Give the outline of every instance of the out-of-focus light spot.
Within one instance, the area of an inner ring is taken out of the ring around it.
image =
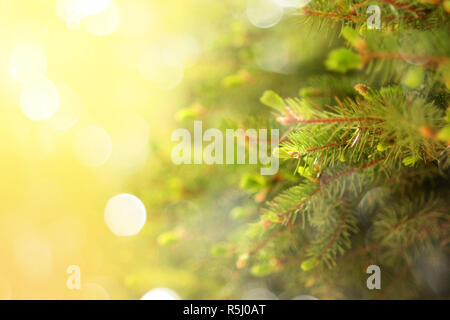
[[[46,241],[37,237],[20,239],[16,244],[14,249],[15,261],[19,269],[25,276],[34,281],[42,281],[49,277],[52,271],[52,267],[53,261],[51,249]]]
[[[107,225],[114,234],[118,236],[131,236],[139,233],[146,221],[146,208],[140,199],[133,195],[129,194],[120,194],[109,199],[105,208],[104,218]]]
[[[148,142],[150,133],[150,128],[146,120],[138,115],[133,114],[129,114],[124,116],[121,122],[118,132],[117,141],[122,142],[121,146],[129,148],[130,153],[138,152],[147,147]],[[129,146],[125,146],[126,143]]]
[[[74,137],[74,144],[73,146],[75,154],[81,163],[85,165],[95,167],[104,164],[109,158],[112,152],[112,142],[108,133],[102,128],[95,126],[89,126],[79,130]]]
[[[126,115],[122,118],[116,131],[112,134],[112,138],[114,146],[112,157],[112,160],[118,161],[122,165],[129,167],[132,167],[137,164],[141,164],[141,160],[145,161],[148,149],[148,145],[150,133],[150,128],[146,120],[139,116],[134,114]]]
[[[374,216],[388,203],[392,202],[392,197],[391,193],[389,189],[385,187],[375,187],[367,192],[363,197],[359,203],[357,207],[357,216],[361,224],[367,227],[371,226],[373,221]]]
[[[80,299],[83,300],[110,300],[110,297],[108,292],[101,286],[97,284],[93,283],[87,283],[82,285],[80,295]]]
[[[190,36],[179,36],[172,39],[165,44],[162,49],[163,53],[164,62],[169,66],[174,67],[189,68],[195,65],[198,59],[200,52],[199,46],[197,40]]]
[[[147,1],[141,0],[128,0],[121,4],[120,5],[120,25],[118,31],[122,34],[128,36],[141,36],[146,35],[150,31],[151,27],[155,25],[157,17],[154,13],[153,9]]]
[[[428,61],[428,54],[432,48],[430,46],[430,42],[425,38],[427,37],[426,33],[422,34],[416,34],[411,31],[407,31],[401,33],[398,38],[397,42],[398,46],[397,50],[400,55],[404,61],[412,65],[416,65],[420,66],[425,65]],[[423,38],[421,42],[421,37]]]
[[[77,22],[79,23],[81,20],[91,15],[99,14],[107,9],[110,5],[110,0],[57,0],[56,7],[57,15],[62,19],[68,23],[68,25],[72,25]]]
[[[181,300],[180,296],[174,291],[168,288],[155,288],[146,293],[141,299],[142,300]]]
[[[45,52],[39,45],[32,43],[22,43],[13,49],[12,53],[10,57],[9,66],[9,70],[15,80],[23,83],[33,81],[45,75],[47,67],[47,60]]]
[[[184,68],[177,66],[171,66],[167,64],[165,56],[167,53],[167,49],[160,45],[156,45],[146,50],[141,57],[139,65],[139,69],[142,75],[151,82],[163,88],[170,89],[175,87],[182,81],[184,74]]]
[[[82,12],[86,15],[94,15],[102,12],[106,10],[110,5],[110,0],[78,0],[79,7],[81,12]]]
[[[274,0],[274,2],[280,6],[285,7],[300,8],[305,6],[312,0]]]
[[[116,30],[119,25],[119,20],[120,20],[118,8],[114,5],[111,5],[105,10],[97,14],[89,16],[83,20],[83,24],[87,31],[92,34],[98,36],[103,36],[108,35],[112,33]]]
[[[12,34],[12,38],[19,43],[23,42],[28,43],[30,42],[46,46],[50,41],[50,34],[49,30],[48,25],[44,20],[34,18],[30,18],[23,21],[18,26],[14,28],[14,32]]]
[[[32,82],[25,84],[22,90],[20,100],[20,105],[23,112],[28,118],[34,121],[41,121],[49,119],[55,114],[58,109],[60,102],[59,94],[57,89],[51,81],[45,78],[41,78]]]
[[[49,119],[47,125],[52,129],[58,131],[63,131],[67,130],[71,128],[76,124],[80,117],[81,103],[79,98],[67,85],[59,84],[57,87],[59,93],[60,99],[60,104],[58,109],[54,116]]]
[[[80,22],[85,16],[80,8],[80,0],[58,0],[56,4],[56,10],[57,14],[60,18],[66,22],[69,29],[76,29]]]
[[[269,28],[275,26],[281,19],[283,15],[283,8],[281,7],[271,0],[249,0],[246,12],[248,18],[251,23],[255,26],[259,28]]]
[[[450,260],[447,254],[438,249],[432,249],[429,247],[424,247],[419,249],[419,253],[414,261],[411,268],[411,272],[416,283],[421,288],[425,289],[430,289],[440,298],[445,299],[450,293]]]
[[[278,300],[278,297],[273,293],[269,290],[265,288],[253,288],[243,293],[242,300]]]
[[[265,71],[280,73],[287,73],[286,67],[289,65],[289,54],[288,47],[287,43],[282,40],[276,39],[268,39],[259,44],[255,46],[255,61],[259,68]]]

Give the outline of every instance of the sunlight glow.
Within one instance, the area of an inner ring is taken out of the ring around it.
[[[112,33],[116,30],[119,25],[119,11],[116,6],[112,5],[105,10],[97,14],[88,16],[87,18],[83,20],[83,24],[87,31],[92,34],[98,36],[104,36],[108,35]]]
[[[112,139],[114,146],[113,153],[111,157],[111,161],[117,161],[119,166],[123,169],[123,167],[132,168],[144,164],[147,158],[148,152],[148,147],[150,132],[150,128],[146,120],[140,116],[135,114],[127,114],[122,117],[116,129],[112,133]]]
[[[168,89],[174,88],[182,81],[184,74],[184,69],[180,66],[172,66],[167,64],[166,57],[168,49],[160,45],[156,45],[146,50],[141,57],[139,68],[140,72],[147,80],[160,87]]]
[[[53,261],[51,249],[46,241],[37,237],[26,237],[19,240],[18,241],[15,246],[15,260],[21,272],[29,279],[35,281],[42,281],[49,277],[52,271],[52,267]]]
[[[98,14],[106,10],[110,5],[110,0],[58,0],[56,5],[56,9],[58,16],[67,22],[78,20],[79,21],[85,18],[90,15]]]
[[[102,12],[106,10],[110,5],[110,0],[77,0],[78,4],[81,12],[82,12],[87,15],[94,15]]]
[[[50,128],[57,131],[63,131],[67,130],[71,128],[76,124],[80,117],[81,109],[81,103],[79,97],[66,85],[62,84],[58,84],[57,87],[59,93],[60,99],[60,105],[57,111],[51,119],[47,123]]]
[[[95,126],[89,126],[79,130],[75,135],[73,148],[76,155],[80,162],[87,166],[95,167],[104,164],[109,158],[112,151],[112,143],[109,134],[102,128]]]
[[[196,39],[191,36],[178,36],[171,39],[166,43],[162,49],[164,62],[169,66],[174,67],[189,68],[195,65],[199,57],[200,51],[199,45]]]
[[[8,300],[12,299],[12,290],[9,281],[4,277],[0,276],[0,300]]]
[[[26,84],[23,88],[20,98],[20,105],[23,113],[30,119],[34,121],[41,121],[49,119],[55,114],[58,109],[60,102],[59,94],[57,89],[51,81],[45,78],[42,78]]]
[[[147,1],[143,0],[128,0],[120,4],[120,24],[118,32],[126,36],[131,36],[133,37],[146,35],[155,24],[158,18],[154,11],[152,7]]]
[[[10,57],[9,66],[9,70],[14,79],[18,81],[23,83],[33,81],[40,77],[44,76],[46,72],[47,68],[47,60],[45,52],[40,46],[34,43],[22,43],[15,47]]]

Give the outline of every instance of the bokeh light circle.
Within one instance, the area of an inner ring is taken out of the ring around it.
[[[289,71],[290,60],[289,51],[289,43],[281,39],[275,38],[268,38],[256,44],[254,48],[255,61],[258,67],[262,70],[270,72],[283,73],[288,73]]]
[[[22,43],[15,47],[12,52],[10,57],[9,64],[9,70],[14,79],[18,81],[23,83],[36,80],[36,79],[44,76],[46,72],[47,68],[47,60],[45,52],[42,47],[37,44],[33,43]]]
[[[139,65],[139,69],[142,75],[148,80],[154,84],[162,88],[171,89],[177,86],[182,80],[184,76],[184,69],[180,66],[172,66],[167,63],[165,56],[167,53],[167,49],[160,45],[156,45],[148,49],[142,54]]]
[[[40,78],[40,79],[26,84],[22,90],[20,100],[20,105],[23,112],[28,118],[34,121],[41,121],[50,119],[55,114],[59,107],[60,99],[58,91],[55,85],[49,80],[45,78]]]
[[[168,288],[155,288],[146,293],[141,299],[142,300],[181,300],[180,296],[174,291]]]
[[[91,15],[95,15],[100,13],[106,10],[110,6],[111,2],[110,0],[58,0],[56,4],[56,11],[58,16],[69,24],[79,22],[83,19]]]
[[[146,221],[146,208],[140,199],[133,195],[129,194],[120,194],[111,198],[107,203],[104,216],[106,224],[113,233],[118,236],[131,236],[139,233]]]
[[[155,24],[158,18],[158,16],[155,12],[152,6],[145,0],[128,0],[120,4],[120,25],[118,31],[122,34],[126,36],[130,36],[134,37],[146,35]]]
[[[278,300],[278,297],[272,292],[266,288],[253,288],[244,292],[242,296],[242,300]]]
[[[89,16],[83,20],[83,24],[87,31],[92,34],[98,36],[104,36],[108,35],[112,33],[116,30],[119,25],[120,18],[118,9],[115,5],[111,5],[105,10],[97,14]]]
[[[146,120],[142,117],[136,114],[127,114],[122,117],[120,122],[112,134],[112,137],[114,148],[111,161],[117,161],[120,166],[131,167],[145,163],[149,150],[148,146],[150,134],[150,128]]]
[[[248,18],[251,23],[255,26],[259,28],[269,28],[275,26],[280,21],[283,16],[283,8],[271,0],[249,0],[246,12]]]
[[[79,98],[67,85],[59,84],[57,87],[59,94],[60,100],[60,104],[58,109],[54,115],[48,121],[48,126],[52,129],[58,131],[63,131],[67,130],[71,128],[76,124],[80,117],[81,109],[81,103]]]
[[[312,0],[273,0],[274,2],[280,6],[285,7],[297,8],[301,8],[307,5]]]
[[[108,292],[101,286],[95,283],[86,283],[81,286],[80,297],[81,300],[110,300],[110,297]]]
[[[77,0],[78,4],[81,12],[82,12],[87,15],[94,15],[102,12],[106,10],[110,5],[111,1],[109,0]]]
[[[406,31],[399,34],[397,41],[398,48],[398,52],[404,61],[409,64],[418,66],[422,66],[428,63],[429,59],[428,57],[433,50],[427,37],[428,37],[426,33],[420,34],[415,33],[411,31]]]
[[[175,37],[166,43],[162,49],[163,53],[163,57],[164,63],[169,66],[174,67],[189,68],[195,65],[199,57],[200,51],[199,45],[197,41],[194,37],[190,36],[179,36]]]
[[[102,165],[110,158],[112,151],[112,142],[108,133],[102,128],[95,126],[89,126],[79,130],[74,137],[74,144],[73,146],[75,154],[81,163],[85,165],[94,167]]]

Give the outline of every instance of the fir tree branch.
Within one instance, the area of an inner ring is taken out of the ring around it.
[[[323,259],[327,252],[330,248],[336,241],[341,232],[345,225],[346,219],[348,215],[348,212],[345,212],[341,217],[340,221],[332,237],[327,244],[322,250],[318,258],[319,261]]]
[[[318,123],[342,123],[361,122],[370,122],[372,121],[377,122],[381,122],[385,121],[383,119],[367,117],[361,117],[359,118],[338,118],[318,119],[295,119],[296,124],[297,123],[307,124]]]
[[[423,18],[424,17],[424,13],[419,10],[420,9],[415,6],[411,6],[410,4],[393,0],[378,0],[378,2],[381,2],[386,4],[391,5],[396,8],[402,10],[404,10],[412,12],[418,16],[419,18]]]
[[[314,152],[316,151],[323,150],[338,146],[345,144],[348,141],[341,141],[339,142],[321,146],[310,148],[305,150],[305,152],[301,153],[300,152],[292,153],[292,158],[296,158],[298,159],[302,157],[308,153]]]
[[[438,67],[441,64],[450,61],[449,57],[422,56],[420,55],[407,54],[387,52],[362,51],[360,54],[362,58],[366,63],[374,59],[379,59],[386,60],[384,59],[395,60],[402,60],[404,59],[420,61],[426,65],[428,65],[434,68]]]
[[[262,241],[254,246],[248,253],[249,258],[250,257],[257,253],[260,249],[264,248],[268,243],[269,241],[278,236],[281,234],[281,230],[280,230],[275,232],[273,232]]]
[[[390,293],[395,286],[401,279],[405,277],[409,269],[409,267],[407,264],[399,273],[395,278],[384,291],[382,295],[377,299],[382,300],[384,300]]]

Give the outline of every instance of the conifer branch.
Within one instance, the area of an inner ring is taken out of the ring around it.
[[[342,123],[361,122],[370,122],[372,121],[377,122],[381,122],[385,121],[383,119],[367,117],[361,117],[359,118],[338,118],[318,119],[296,119],[295,122],[298,123],[306,124],[319,123]]]
[[[450,59],[449,57],[421,56],[423,55],[406,54],[391,52],[384,52],[364,51],[360,53],[365,63],[369,62],[371,60],[376,59],[403,60],[403,59],[419,61],[426,65],[436,68],[441,64],[448,62]]]

